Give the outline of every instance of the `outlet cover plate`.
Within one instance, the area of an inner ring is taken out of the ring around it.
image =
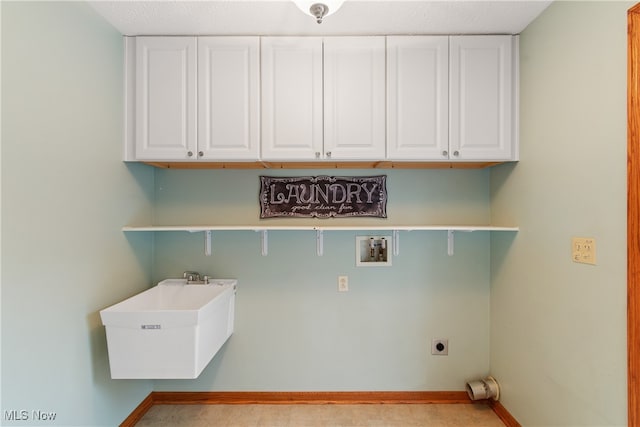
[[[443,339],[439,338],[437,339],[433,339],[432,342],[431,351],[432,355],[441,355],[445,356],[448,355],[448,339]]]
[[[348,276],[344,275],[340,275],[339,277],[338,275],[338,291],[341,292],[348,292]]]
[[[574,262],[594,265],[596,264],[596,243],[594,238],[574,237],[572,239],[572,259]]]

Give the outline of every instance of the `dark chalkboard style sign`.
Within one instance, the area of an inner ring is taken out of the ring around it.
[[[261,176],[260,201],[261,211],[260,218],[287,217],[316,217],[320,218],[341,217],[373,217],[386,218],[386,204],[387,200],[386,183],[386,175],[375,176],[333,177],[329,176],[279,177]]]

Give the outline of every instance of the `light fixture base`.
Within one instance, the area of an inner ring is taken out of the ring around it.
[[[328,6],[322,3],[315,3],[310,6],[309,12],[315,17],[318,24],[321,24],[324,16],[328,14],[329,10]]]
[[[317,20],[315,21],[319,24],[323,22],[325,18],[337,12],[346,0],[292,0],[301,11]]]

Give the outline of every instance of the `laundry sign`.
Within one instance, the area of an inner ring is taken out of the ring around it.
[[[386,218],[386,204],[387,200],[386,183],[386,175],[369,176],[337,177],[323,176],[287,177],[281,177],[261,176],[260,201],[261,211],[260,218],[287,217],[316,217],[320,218],[341,217],[373,217]]]

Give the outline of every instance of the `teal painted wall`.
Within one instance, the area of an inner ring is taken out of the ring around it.
[[[491,170],[493,220],[513,222],[522,228],[514,239],[495,234],[492,239],[491,345],[491,370],[503,386],[503,405],[525,426],[626,426],[626,12],[633,2],[571,2],[562,1],[554,3],[521,34],[521,162],[516,166],[502,166]],[[571,259],[571,240],[575,236],[596,238],[597,266],[573,263]]]
[[[235,334],[198,379],[186,381],[156,381],[155,390],[464,390],[465,381],[488,373],[489,277],[489,232],[457,233],[454,257],[447,256],[447,232],[400,232],[400,255],[394,258],[392,267],[355,267],[355,236],[379,232],[324,232],[324,256],[317,256],[314,231],[269,232],[268,257],[261,256],[258,232],[214,232],[212,257],[204,256],[202,233],[155,233],[154,280],[178,276],[190,268],[213,276],[238,278]],[[388,200],[388,219],[288,220],[262,220],[263,224],[367,224],[374,228],[376,224],[487,224],[489,219],[489,170],[351,171],[347,170],[215,171],[157,170],[155,176],[156,200],[154,214],[157,224],[259,224],[259,174],[290,176],[332,174],[350,175],[387,174]],[[448,356],[431,356],[431,338],[448,337],[450,347]],[[337,292],[337,275],[348,275],[350,291],[346,293]]]
[[[447,257],[445,232],[402,232],[399,255],[391,268],[355,268],[354,261],[355,232],[326,232],[324,257],[316,257],[313,232],[281,232],[269,234],[269,256],[261,257],[259,235],[252,232],[214,233],[213,257],[204,257],[201,233],[121,233],[122,224],[258,223],[258,175],[264,171],[172,171],[122,163],[122,38],[83,2],[1,2],[2,24],[2,244],[1,249],[2,311],[2,410],[57,411],[56,421],[41,424],[91,426],[119,424],[151,390],[462,390],[465,381],[492,371],[503,387],[503,403],[524,426],[626,425],[625,256],[625,129],[626,11],[630,2],[556,2],[521,35],[521,162],[484,171],[389,171],[389,223],[494,223],[521,226],[520,233],[457,233],[454,257]],[[185,268],[239,279],[235,334],[197,381],[114,381],[109,379],[105,337],[97,311],[166,278],[179,276]],[[597,238],[598,266],[575,265],[568,259],[572,235]],[[432,337],[450,338],[450,357],[430,356]],[[337,293],[336,276],[350,275],[350,292]],[[269,174],[306,174],[310,171],[277,171]],[[339,171],[343,174],[364,174],[368,171]],[[585,164],[593,173],[584,175]]]
[[[152,390],[152,381],[112,381],[109,374],[104,329],[100,322],[98,311],[147,287],[150,281],[151,259],[151,238],[143,235],[125,236],[119,228],[132,221],[149,221],[151,214],[153,172],[144,166],[121,163],[122,119],[123,46],[121,36],[84,2],[8,2],[2,1],[2,152],[1,163],[2,201],[1,316],[2,322],[1,425],[113,426],[120,423]],[[37,421],[32,411],[56,412],[55,421]],[[27,411],[28,420],[9,421],[5,411]]]

